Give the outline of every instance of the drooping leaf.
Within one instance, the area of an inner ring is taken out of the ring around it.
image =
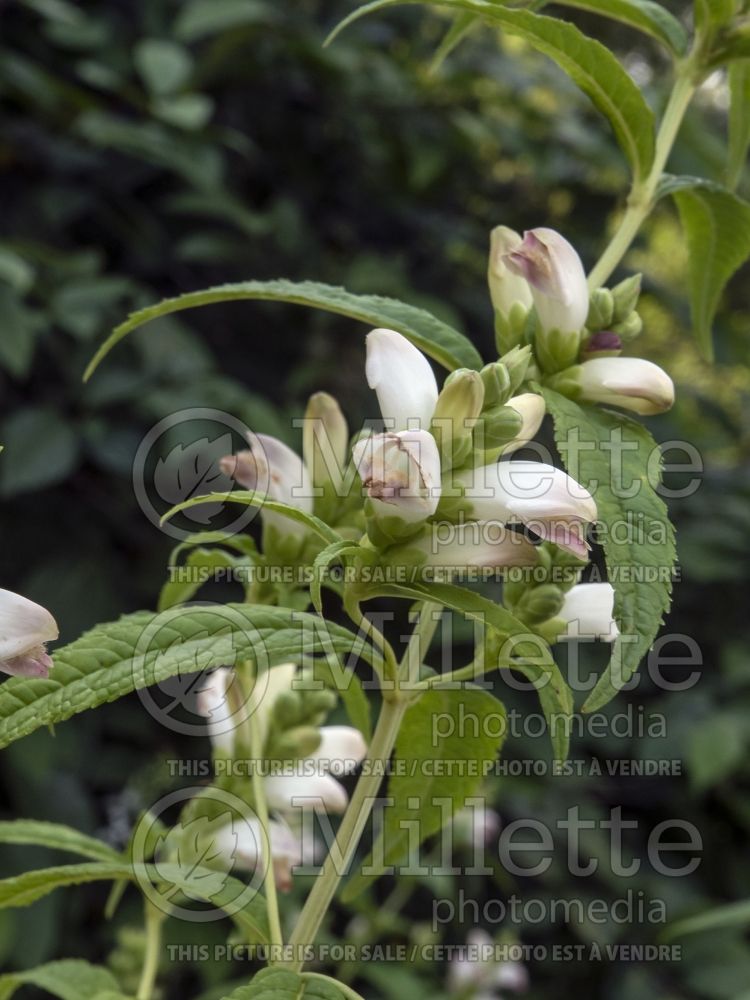
[[[340,541],[341,536],[319,518],[279,501],[273,500],[260,492],[235,490],[228,493],[215,493],[194,497],[176,505],[164,514],[162,521],[166,521],[178,512],[197,505],[232,502],[279,513],[307,527],[329,544]]]
[[[258,972],[249,984],[239,987],[222,1000],[363,1000],[354,990],[328,977],[309,973],[298,973],[276,967],[269,967]]]
[[[512,9],[488,0],[428,0],[437,5],[457,12],[463,10],[480,16],[510,33],[521,36],[536,49],[553,59],[587,95],[598,109],[607,117],[637,179],[647,174],[653,162],[654,150],[654,117],[637,86],[609,50],[599,42],[586,36],[572,23],[522,10]],[[375,0],[360,7],[345,18],[329,37],[329,41],[345,27],[366,14],[405,3],[423,2],[423,0]]]
[[[97,838],[91,837],[65,825],[43,821],[25,820],[0,821],[0,843],[41,846],[56,850],[72,852],[94,860],[105,861],[117,861],[122,859],[120,853]]]
[[[611,661],[582,708],[586,712],[594,711],[607,703],[633,675],[653,642],[670,604],[672,578],[676,556],[674,533],[664,501],[655,492],[661,474],[661,461],[656,442],[641,424],[615,412],[586,404],[578,404],[546,388],[543,393],[554,422],[556,442],[570,474],[584,486],[591,483],[598,509],[598,519],[604,529],[602,538],[609,581],[615,590],[614,616],[621,634],[614,644]],[[566,446],[573,433],[578,447],[569,450]]]
[[[96,627],[53,655],[55,664],[48,679],[13,677],[0,686],[0,746],[4,746],[42,726],[59,722],[80,712],[181,674],[193,674],[218,665],[230,665],[250,658],[262,669],[280,662],[297,661],[313,653],[344,655],[352,652],[369,659],[372,649],[358,636],[313,614],[261,605],[226,604],[213,606],[179,607],[160,613],[138,612]]]
[[[197,868],[191,879],[185,880],[183,871],[178,865],[162,864],[158,869],[151,865],[121,862],[91,862],[29,871],[17,876],[0,880],[0,909],[26,906],[62,887],[100,881],[126,881],[164,885],[188,892],[195,898],[201,898],[220,909],[228,908],[230,917],[244,930],[250,931],[260,943],[269,941],[265,902],[261,894],[256,892],[244,901],[248,886],[232,876],[223,872],[222,885],[218,886],[209,878],[205,883],[207,894],[200,896],[201,874],[214,875],[210,870]],[[237,899],[243,899],[243,905],[239,906]]]
[[[727,186],[732,192],[736,189],[746,165],[750,141],[750,58],[733,62],[729,69],[730,104],[729,119],[729,140],[727,170]]]
[[[464,12],[456,16],[437,49],[430,64],[430,73],[437,73],[447,58],[467,36],[478,21],[478,17],[470,12]]]
[[[494,765],[506,734],[505,711],[501,703],[487,691],[464,686],[461,690],[430,690],[406,712],[395,746],[395,766],[387,788],[388,805],[385,811],[383,828],[361,870],[347,883],[343,896],[344,901],[354,899],[371,883],[388,870],[415,859],[407,856],[423,841],[443,828],[455,812],[465,806],[468,799],[476,795],[484,778]],[[451,769],[441,768],[440,761],[451,761]]]
[[[688,39],[687,33],[681,23],[667,10],[661,4],[645,0],[555,0],[558,5],[576,8],[600,14],[640,30],[662,42],[676,55],[683,55],[687,49]]]
[[[0,976],[0,1000],[9,1000],[20,987],[29,985],[45,991],[61,1000],[94,1000],[107,991],[118,992],[118,982],[107,968],[93,965],[81,959],[67,959],[48,963],[33,969],[11,973]]]
[[[435,602],[463,615],[499,636],[501,640],[529,635],[529,629],[505,608],[479,594],[456,585],[432,582],[428,585],[415,582],[407,584],[373,586],[373,595],[409,598],[413,600]],[[514,649],[517,655],[511,667],[527,677],[535,687],[549,727],[552,746],[556,759],[562,761],[567,757],[569,740],[569,727],[566,723],[574,708],[572,694],[545,642],[534,636],[533,657],[524,659],[522,642]],[[509,665],[496,660],[485,665],[488,670]]]
[[[665,177],[659,189],[659,197],[671,193],[676,203],[687,244],[689,291],[694,330],[700,349],[708,360],[713,357],[712,324],[724,288],[734,274],[750,256],[750,204],[725,188],[712,182],[690,177]]]
[[[345,316],[371,326],[383,326],[397,330],[427,354],[450,370],[461,367],[480,368],[482,364],[480,356],[469,340],[460,333],[424,310],[395,300],[372,295],[357,295],[340,288],[319,283],[277,280],[268,282],[254,281],[231,284],[185,294],[135,312],[113,332],[99,349],[86,370],[83,380],[88,380],[103,359],[117,343],[134,330],[159,317],[189,309],[224,302],[242,300],[262,300],[298,304]]]
[[[157,609],[161,611],[189,601],[205,583],[218,578],[221,571],[228,571],[228,578],[247,584],[251,578],[251,571],[257,560],[244,555],[236,556],[220,548],[195,547],[188,555],[184,563],[179,566],[170,565],[170,578],[163,586],[160,592]]]

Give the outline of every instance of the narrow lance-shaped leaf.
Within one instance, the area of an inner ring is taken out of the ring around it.
[[[0,1000],[10,1000],[17,990],[26,985],[36,987],[62,1000],[97,1000],[103,994],[118,994],[119,987],[116,979],[108,969],[93,965],[81,959],[65,959],[44,964],[33,969],[10,973],[0,976]]]
[[[352,653],[370,660],[374,651],[361,637],[319,616],[286,608],[273,608],[263,605],[230,604],[178,607],[161,613],[139,612],[96,627],[54,654],[54,666],[48,678],[13,677],[0,686],[0,747],[42,727],[68,718],[72,715],[181,674],[188,675],[221,665],[230,665],[250,659],[261,669],[317,653],[342,656]]]
[[[0,822],[0,843],[34,846],[41,846],[56,850],[71,852],[94,860],[105,861],[117,861],[122,859],[120,853],[99,839],[89,836],[63,824],[40,821],[22,819]]]
[[[732,63],[729,69],[730,107],[728,123],[729,140],[727,170],[727,187],[732,191],[736,189],[746,165],[748,152],[750,148],[750,59],[742,59]]]
[[[423,351],[449,370],[461,367],[481,368],[481,357],[468,339],[462,334],[424,310],[395,300],[374,295],[356,295],[341,288],[314,282],[294,282],[286,280],[270,281],[250,281],[225,285],[185,294],[135,312],[117,327],[98,350],[86,370],[83,380],[88,380],[101,362],[118,342],[134,330],[160,317],[184,310],[225,302],[243,300],[261,300],[298,304],[345,316],[371,326],[392,328],[401,333]]]
[[[661,4],[644,0],[555,0],[558,5],[580,9],[600,14],[639,30],[655,38],[664,44],[676,55],[683,55],[687,49],[688,39],[687,33],[681,23],[667,10]]]
[[[713,356],[712,324],[724,287],[734,274],[750,256],[750,204],[718,184],[690,177],[667,177],[660,186],[659,195],[671,194],[676,202],[687,245],[690,304],[695,334],[702,353],[709,359]]]
[[[654,155],[654,117],[637,86],[609,50],[599,42],[588,37],[571,23],[554,18],[514,9],[484,0],[429,0],[438,6],[455,11],[463,10],[476,14],[514,34],[521,36],[538,50],[553,59],[587,95],[595,105],[608,119],[637,179],[647,174],[652,164]],[[363,15],[401,4],[420,2],[424,0],[375,0],[354,11],[337,26],[328,41],[345,27]]]
[[[616,591],[614,615],[621,633],[614,645],[610,663],[584,705],[582,711],[594,711],[607,703],[633,675],[653,642],[669,606],[676,553],[673,528],[669,520],[666,505],[654,490],[662,467],[658,446],[643,425],[614,412],[588,405],[580,405],[546,388],[543,395],[554,421],[556,442],[570,475],[594,492],[600,522],[604,528],[602,539],[609,581]]]

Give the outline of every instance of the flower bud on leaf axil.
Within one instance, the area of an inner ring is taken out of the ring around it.
[[[309,473],[301,457],[285,444],[273,436],[262,434],[248,434],[250,449],[222,458],[219,463],[222,471],[247,489],[266,495],[269,499],[279,501],[311,515],[313,509],[313,488]],[[273,526],[281,535],[302,538],[308,533],[306,526],[280,513],[260,508],[264,526]]]
[[[317,392],[310,397],[305,414],[303,432],[303,454],[305,466],[315,488],[331,489],[336,495],[340,494],[344,477],[348,443],[348,429],[346,420],[336,400],[326,392]]]
[[[540,228],[525,232],[522,244],[506,253],[504,259],[510,269],[527,280],[531,288],[538,322],[535,337],[535,354],[544,371],[553,372],[570,366],[577,359],[581,331],[586,321],[589,310],[589,293],[582,262],[572,245],[553,229]]]
[[[438,388],[434,374],[426,357],[403,336],[396,331],[385,329],[375,329],[368,334],[366,340],[366,374],[368,385],[376,392],[382,416],[388,430],[396,432],[416,428],[426,430],[430,425],[438,398]]]
[[[426,429],[373,435],[357,442],[353,450],[353,458],[363,484],[372,503],[376,516],[396,516],[408,524],[417,523],[434,514],[440,498],[441,463],[436,440]]]
[[[451,374],[446,380],[438,398],[431,424],[431,430],[439,448],[443,470],[462,463],[471,451],[472,443],[472,431],[482,410],[484,399],[484,384],[480,373],[467,369],[459,369]]]
[[[614,300],[611,290],[604,288],[599,288],[591,295],[588,315],[586,321],[586,326],[589,331],[593,332],[606,329],[612,324],[614,312]]]
[[[7,590],[0,590],[0,671],[13,675],[32,677],[47,677],[54,662],[46,651],[46,643],[58,638],[59,632],[56,621],[50,612],[34,602]]]
[[[597,639],[607,642],[613,642],[620,633],[613,617],[614,599],[615,595],[613,587],[608,583],[585,583],[576,585],[566,593],[561,607],[554,617],[559,620],[562,627],[557,636],[562,639]]]
[[[522,242],[520,235],[509,227],[499,226],[491,230],[488,269],[488,282],[495,318],[496,339],[499,353],[503,353],[521,342],[527,316],[533,302],[531,290],[526,279],[507,266],[506,254],[520,246]]]
[[[637,274],[625,279],[611,290],[613,305],[613,323],[620,323],[626,320],[637,307],[641,292],[642,274]]]
[[[674,386],[670,377],[657,365],[647,360],[638,358],[612,357],[590,359],[549,381],[552,388],[557,388],[556,380],[560,379],[560,391],[579,399],[618,406],[641,415],[653,415],[670,409],[674,402]]]
[[[588,550],[585,534],[587,525],[597,519],[597,509],[594,499],[586,489],[561,470],[541,462],[525,461],[503,461],[463,471],[455,478],[455,484],[463,489],[462,508],[466,515],[486,522],[523,524],[538,535],[584,558]]]

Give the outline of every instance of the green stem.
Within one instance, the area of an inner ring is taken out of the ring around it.
[[[634,184],[629,197],[626,210],[614,235],[601,257],[589,275],[589,286],[592,290],[603,286],[619,264],[631,245],[644,221],[652,210],[657,189],[686,111],[698,85],[694,57],[688,57],[680,67],[658,131],[653,164],[647,176]]]
[[[324,916],[332,900],[343,874],[347,869],[355,852],[379,791],[384,767],[391,755],[403,716],[408,706],[407,699],[384,701],[364,767],[331,849],[310,893],[289,942],[292,953],[291,967],[296,971],[301,971],[303,960],[299,957],[304,946],[313,943]],[[381,762],[381,767],[372,767],[374,761]]]
[[[377,797],[385,767],[391,755],[403,717],[412,699],[400,686],[408,674],[410,660],[416,645],[422,658],[440,619],[433,613],[438,606],[426,601],[421,608],[421,614],[400,664],[397,664],[394,690],[386,694],[363,768],[351,800],[336,835],[335,841],[307,899],[289,942],[292,954],[291,968],[299,972],[304,964],[299,956],[305,946],[313,943],[326,912],[353,857]],[[379,762],[381,767],[373,767],[373,761]]]
[[[141,975],[135,1000],[152,1000],[158,969],[161,946],[161,927],[166,915],[147,900],[144,908],[145,918],[146,945]]]
[[[377,664],[373,663],[382,683],[385,678],[392,682],[396,679],[398,672],[398,661],[391,645],[380,630],[371,622],[361,610],[360,605],[355,596],[350,592],[345,592],[343,602],[345,611],[350,618],[365,635],[370,637],[374,645],[379,649],[383,656],[383,673],[381,674]]]
[[[280,950],[283,945],[283,941],[271,848],[269,816],[265,792],[264,779],[259,767],[263,754],[259,728],[250,716],[246,721],[249,732],[251,755],[253,760],[252,777],[253,796],[255,801],[255,809],[262,828],[261,850],[264,879],[264,889],[271,944]]]

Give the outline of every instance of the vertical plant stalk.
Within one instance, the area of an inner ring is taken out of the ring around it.
[[[157,909],[150,901],[144,900],[144,908],[146,943],[142,970],[135,1000],[152,1000],[158,969],[161,946],[161,928],[166,915]]]
[[[633,185],[624,214],[613,237],[588,277],[589,287],[593,290],[603,286],[622,260],[654,205],[654,198],[685,114],[699,83],[695,55],[697,47],[678,69],[673,88],[658,131],[653,165],[648,175]]]
[[[283,946],[283,942],[271,847],[269,817],[263,777],[259,768],[263,753],[258,725],[253,723],[252,714],[246,721],[253,763],[252,774],[252,785],[256,811],[261,827],[261,860],[263,868],[263,882],[271,945],[280,951]]]
[[[400,683],[408,672],[410,659],[418,648],[421,660],[439,620],[434,613],[436,605],[426,602],[421,608],[420,617],[399,666],[399,674],[394,691],[387,691],[360,777],[336,836],[335,841],[308,897],[289,941],[292,954],[289,966],[299,973],[304,963],[301,957],[304,946],[313,943],[326,912],[355,853],[373,807],[382,781],[383,769],[371,766],[375,760],[384,766],[392,753],[403,717],[412,700],[412,696],[401,689]]]

